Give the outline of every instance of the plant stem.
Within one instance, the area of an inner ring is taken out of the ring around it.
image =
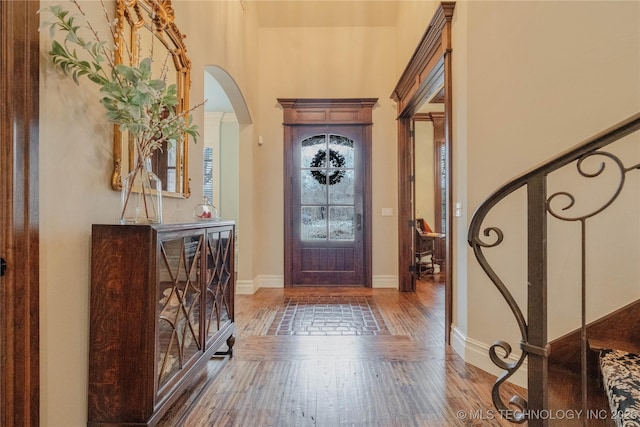
[[[143,175],[146,170],[146,160],[148,157],[143,156],[143,151],[141,145],[137,141],[134,143],[137,152],[137,156],[131,176],[131,178],[127,184],[125,201],[124,201],[121,213],[121,221],[125,220],[125,214],[134,185],[136,176],[140,175],[141,185],[140,184],[143,202],[145,218],[149,222],[150,214],[147,199],[147,193],[151,196],[150,190],[152,189],[147,190],[144,184]],[[152,208],[156,208],[152,206]]]
[[[139,151],[137,160],[141,181],[141,186],[142,196],[144,207],[145,216],[148,221],[149,217],[149,210],[147,204],[146,190],[145,189],[144,180],[142,179],[146,169],[146,162],[149,157],[143,156],[140,145],[136,140],[136,148],[137,146]]]
[[[134,182],[134,178],[127,183],[126,196],[122,209],[120,219],[121,217],[121,221],[125,221],[125,215],[126,209],[128,205]]]

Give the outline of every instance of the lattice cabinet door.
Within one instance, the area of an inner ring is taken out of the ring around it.
[[[206,347],[215,344],[220,331],[228,327],[233,322],[234,316],[234,231],[233,227],[219,227],[207,229],[207,241],[206,245],[207,257],[205,276],[206,308],[206,318],[205,322],[206,334]]]
[[[201,329],[202,321],[201,314],[203,287],[200,270],[202,254],[204,250],[205,238],[204,229],[195,233],[191,231],[186,234],[170,235],[162,236],[159,245],[160,253],[159,260],[158,308],[157,387],[160,395],[175,375],[196,360],[199,352],[203,350]]]

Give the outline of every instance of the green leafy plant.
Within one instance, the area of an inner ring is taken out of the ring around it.
[[[193,124],[192,118],[188,113],[202,104],[195,107],[188,111],[178,111],[177,84],[166,85],[166,70],[155,78],[152,74],[152,57],[147,57],[134,65],[115,64],[115,45],[102,40],[77,1],[72,0],[81,16],[74,15],[60,5],[54,5],[41,10],[51,15],[55,19],[42,25],[48,26],[52,40],[57,32],[64,34],[64,40],[60,42],[54,39],[51,45],[50,55],[54,66],[72,79],[77,85],[83,76],[100,87],[101,103],[106,110],[106,117],[109,122],[119,125],[121,131],[127,131],[134,135],[139,162],[151,156],[154,150],[162,147],[164,143],[170,144],[176,141],[182,142],[187,134],[195,141],[199,135],[197,125]],[[103,11],[114,41],[118,39],[103,3]]]

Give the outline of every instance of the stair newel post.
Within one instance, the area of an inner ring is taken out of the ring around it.
[[[548,417],[535,416],[542,411],[549,409],[548,382],[548,364],[549,346],[547,340],[547,218],[546,191],[546,174],[541,173],[532,176],[528,181],[527,190],[528,208],[528,277],[527,304],[528,322],[527,332],[528,343],[522,343],[522,349],[528,353],[528,427],[548,427]]]

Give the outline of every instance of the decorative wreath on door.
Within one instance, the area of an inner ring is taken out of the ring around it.
[[[339,183],[343,178],[345,173],[344,170],[335,170],[327,175],[326,170],[312,170],[311,173],[316,181],[323,185],[327,184],[327,180],[330,186]],[[335,168],[339,168],[343,167],[345,163],[345,157],[333,149],[329,149],[329,157],[330,167]],[[318,150],[318,151],[313,158],[310,164],[311,169],[321,167],[325,164],[326,158],[326,150]]]

